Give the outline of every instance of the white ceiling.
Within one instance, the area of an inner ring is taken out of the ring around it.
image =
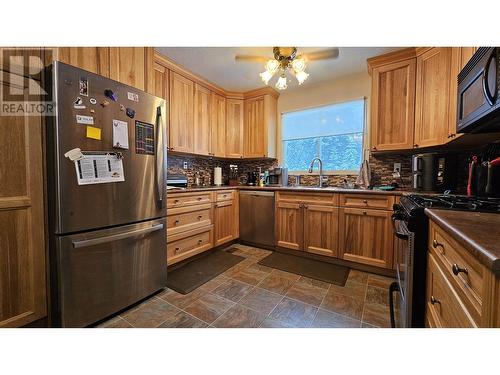
[[[201,76],[215,84],[229,91],[246,91],[259,88],[264,86],[258,74],[264,70],[262,63],[235,62],[234,58],[236,54],[267,56],[272,59],[272,47],[158,47],[157,51],[191,71]],[[303,85],[308,85],[344,76],[367,71],[366,59],[399,48],[383,47],[341,47],[338,59],[315,61],[308,63],[306,71],[311,74]],[[307,53],[324,49],[327,47],[299,47],[298,52]],[[289,90],[299,87],[294,77],[290,77]],[[277,77],[273,77],[269,85],[274,85]]]

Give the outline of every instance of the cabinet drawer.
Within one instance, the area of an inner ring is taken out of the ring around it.
[[[434,223],[432,221],[430,225],[429,249],[436,259],[441,265],[443,270],[450,280],[457,292],[471,312],[476,321],[480,321],[482,307],[483,267],[471,254]],[[455,267],[455,271],[459,268],[467,271],[465,272],[460,272],[456,275],[453,271]]]
[[[438,327],[449,328],[460,328],[477,327],[469,313],[436,261],[433,255],[429,253],[428,264],[426,307],[426,314],[430,314],[427,320],[433,323]]]
[[[305,193],[283,192],[277,192],[276,197],[277,201],[289,202],[294,203],[300,202],[307,203],[312,203],[328,205],[333,205],[338,206],[338,194],[328,193]]]
[[[212,246],[213,226],[209,226],[201,228],[191,231],[182,233],[182,235],[186,235],[186,237],[179,235],[171,236],[171,240],[167,245],[167,265],[171,265],[180,261],[188,258],[204,251],[209,250]]]
[[[193,229],[209,225],[211,224],[211,204],[206,204],[204,205],[199,205],[184,207],[170,209],[167,216],[167,236]]]
[[[211,196],[209,191],[205,193],[180,193],[173,195],[167,195],[167,208],[181,207],[199,204],[204,204],[212,202],[210,198]]]
[[[233,199],[233,191],[220,191],[216,192],[216,202],[231,200]]]
[[[340,205],[345,207],[364,208],[372,208],[377,209],[392,210],[394,202],[394,196],[387,195],[363,194],[341,194],[340,199]]]

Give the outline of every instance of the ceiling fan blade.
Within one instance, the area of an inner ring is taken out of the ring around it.
[[[266,62],[271,59],[268,57],[259,56],[245,55],[236,55],[235,57],[235,61],[240,62]]]
[[[339,49],[337,48],[331,48],[303,55],[304,58],[308,61],[313,61],[327,59],[333,59],[338,57],[339,55]]]

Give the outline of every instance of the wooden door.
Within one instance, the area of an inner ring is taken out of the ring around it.
[[[215,236],[215,240],[214,247],[232,240],[234,237],[235,230],[234,225],[236,219],[235,216],[235,211],[232,200],[225,201],[217,202],[214,206],[214,216]]]
[[[210,129],[211,127],[210,142],[211,147],[210,153],[214,156],[225,157],[226,155],[226,100],[223,96],[213,93],[212,94],[212,108],[211,119]]]
[[[157,63],[154,63],[153,68],[153,85],[152,94],[158,97],[165,99],[167,104],[166,107],[169,108],[169,70]],[[166,145],[168,151],[170,144],[170,138],[171,137],[167,136]],[[168,134],[168,127],[166,134]]]
[[[198,84],[195,84],[194,93],[194,136],[193,134],[194,142],[193,151],[195,154],[208,155],[210,150],[210,120],[212,107],[211,106],[211,91]]]
[[[304,250],[309,252],[327,256],[338,257],[338,208],[332,206],[305,204],[304,207]]]
[[[372,76],[371,124],[371,146],[373,151],[408,149],[413,148],[414,115],[415,116],[414,104],[415,96],[415,58],[386,65],[373,69]]]
[[[450,81],[452,78],[452,48],[439,47],[430,49],[417,57],[416,95],[415,114],[415,130],[414,137],[415,147],[425,147],[439,145],[443,143],[447,139],[448,131],[448,125],[450,121],[450,114],[455,112],[457,108],[450,108]]]
[[[153,61],[154,49],[150,47],[109,47],[110,78],[144,91],[152,92],[154,87],[153,78]]]
[[[53,58],[62,62],[88,71],[97,74],[107,77],[110,77],[110,52],[109,48],[101,47],[60,47],[55,50],[56,54]]]
[[[45,317],[47,312],[46,303],[46,283],[45,274],[46,268],[44,231],[43,160],[42,144],[43,140],[43,128],[40,116],[0,116],[0,283],[0,327],[19,327]],[[2,90],[8,90],[9,85],[1,80]]]
[[[275,225],[276,225],[275,231],[276,235],[276,245],[285,248],[296,250],[303,250],[303,222],[304,224],[302,203],[282,202],[278,201],[276,205]]]
[[[266,137],[264,113],[264,100],[263,96],[258,98],[250,99],[245,101],[244,108],[245,113],[244,120],[244,157],[249,158],[265,157],[266,155],[265,147],[266,141]]]
[[[340,208],[339,213],[339,247],[341,257],[346,260],[383,268],[393,269],[393,237],[391,219],[392,211],[353,209],[355,208]]]
[[[243,157],[243,137],[244,115],[243,117],[244,109],[244,102],[240,99],[227,99],[226,104],[226,157],[239,158]]]
[[[175,151],[193,153],[193,138],[194,128],[193,115],[194,109],[193,105],[194,93],[194,83],[190,80],[174,72],[170,72],[170,114],[169,135],[170,140],[169,144],[171,150]]]

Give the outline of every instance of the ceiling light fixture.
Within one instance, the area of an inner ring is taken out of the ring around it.
[[[281,73],[275,86],[278,90],[285,90],[287,87],[287,77],[286,73],[290,70],[292,70],[300,86],[308,78],[309,74],[305,72],[306,62],[302,56],[297,56],[297,48],[295,47],[288,48],[278,47],[274,47],[273,50],[274,54],[274,58],[267,61],[265,65],[265,71],[259,74],[263,82],[267,85],[276,72],[280,69]]]

